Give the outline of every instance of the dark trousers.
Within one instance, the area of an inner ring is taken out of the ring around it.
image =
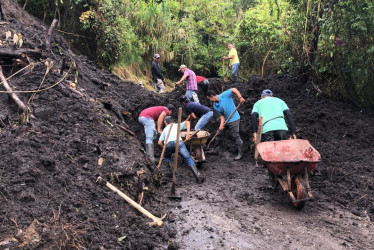
[[[229,130],[231,135],[235,140],[235,143],[239,146],[243,144],[243,142],[240,136],[239,131],[240,120],[236,120],[236,121],[229,123],[227,123],[223,131],[222,131],[217,135],[216,140],[214,146],[215,148],[220,146],[220,145],[222,142],[224,131]]]
[[[263,133],[261,138],[261,142],[271,141],[286,140],[288,139],[287,135],[287,131],[285,130],[275,130],[273,131],[269,131],[265,133]]]

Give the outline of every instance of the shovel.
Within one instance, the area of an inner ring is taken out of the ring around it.
[[[223,127],[224,127],[233,115],[237,110],[240,107],[241,103],[239,103],[235,109],[231,114],[226,120],[223,125]],[[209,143],[207,147],[208,150],[211,144],[217,136],[217,135],[222,131],[218,129],[216,133],[212,139]]]

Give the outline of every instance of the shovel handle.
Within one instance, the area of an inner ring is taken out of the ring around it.
[[[108,182],[106,181],[105,180],[105,185],[110,189],[115,192],[124,199],[131,205],[134,207],[143,214],[149,218],[153,220],[152,225],[156,225],[161,226],[163,225],[163,221],[161,220],[165,217],[161,218],[159,218],[153,215],[148,211],[141,206],[129,197],[119,190],[114,186]],[[104,180],[99,176],[97,180],[99,182],[103,182]]]
[[[238,109],[240,107],[241,103],[239,103],[235,109],[226,120],[223,125],[223,127],[225,126],[230,119]],[[221,130],[218,129],[218,130],[212,139],[209,143],[207,147],[209,150],[209,148],[211,144],[219,133],[220,133]]]
[[[163,160],[164,154],[166,147],[170,134],[173,124],[171,124],[171,125],[168,132],[166,139],[165,139],[163,148],[159,162],[157,168],[160,169],[161,164]]]
[[[191,136],[192,137],[198,133],[199,131],[200,133],[200,129],[199,129],[195,131],[190,135],[190,139],[186,139],[182,142],[186,143],[184,142],[191,140]]]

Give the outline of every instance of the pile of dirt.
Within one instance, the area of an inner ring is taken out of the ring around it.
[[[167,225],[160,228],[149,227],[147,222],[151,222],[109,189],[96,183],[97,176],[102,176],[137,201],[144,186],[148,187],[143,203],[144,207],[160,218],[165,212],[166,198],[159,194],[155,188],[157,181],[153,176],[154,167],[148,161],[143,150],[144,130],[136,120],[141,110],[154,104],[167,105],[167,99],[153,94],[132,83],[123,81],[116,76],[103,71],[84,57],[74,53],[67,42],[56,31],[52,36],[50,54],[45,49],[45,37],[49,28],[22,10],[18,5],[11,1],[2,1],[2,7],[6,19],[0,27],[1,43],[0,51],[40,50],[42,54],[27,57],[1,56],[2,71],[7,78],[28,64],[34,66],[26,68],[8,80],[9,85],[16,91],[37,90],[45,77],[41,90],[57,83],[66,76],[66,80],[52,88],[36,93],[17,93],[21,100],[28,105],[33,116],[29,124],[23,125],[19,123],[19,109],[7,94],[0,93],[0,145],[1,161],[0,168],[0,244],[5,244],[2,238],[15,236],[18,229],[26,231],[36,218],[40,229],[35,241],[28,241],[20,237],[8,244],[30,248],[80,247],[112,249],[119,246],[134,249],[151,248],[161,245],[167,245],[170,236],[175,234]],[[55,66],[47,75],[45,62],[48,57]],[[23,42],[21,49],[13,40],[14,34],[22,36]],[[76,91],[66,85],[76,81]],[[6,37],[5,32],[10,32],[11,36]],[[34,242],[30,246],[24,242]]]
[[[54,85],[66,76],[64,81],[49,89],[35,93],[16,93],[28,105],[35,117],[26,126],[19,123],[19,109],[6,94],[0,94],[0,151],[1,155],[0,174],[0,246],[35,248],[77,247],[109,249],[118,248],[138,249],[155,248],[165,248],[176,236],[175,229],[170,222],[176,219],[171,216],[166,217],[164,227],[148,227],[149,219],[145,218],[116,194],[95,182],[99,175],[108,180],[137,201],[144,186],[150,188],[145,194],[144,207],[158,217],[168,212],[168,193],[159,188],[159,181],[154,172],[154,166],[145,158],[144,145],[144,129],[137,121],[139,113],[147,107],[172,103],[179,107],[178,98],[185,91],[178,89],[161,96],[147,91],[136,84],[123,81],[116,76],[102,70],[93,62],[75,52],[59,34],[54,33],[51,40],[51,52],[46,51],[45,42],[48,27],[26,13],[16,4],[11,1],[1,1],[6,21],[0,27],[1,51],[19,51],[13,39],[14,34],[20,34],[23,40],[22,49],[39,49],[42,53],[18,60],[11,56],[0,58],[4,75],[8,77],[32,62],[33,68],[28,67],[7,81],[14,90],[37,90],[45,77],[41,89]],[[239,110],[241,117],[241,134],[246,151],[242,162],[254,161],[250,151],[251,144],[250,113],[263,88],[272,88],[274,95],[285,100],[293,113],[296,123],[298,137],[310,140],[311,144],[322,154],[322,161],[313,178],[313,188],[326,196],[329,201],[348,208],[353,212],[363,216],[367,214],[374,220],[374,198],[372,194],[374,185],[373,157],[374,115],[372,111],[362,110],[351,105],[330,100],[322,95],[312,83],[279,75],[262,78],[255,76],[243,83],[225,83],[224,88],[236,87],[247,101]],[[206,128],[213,134],[218,127],[218,115]],[[211,79],[211,89],[219,92],[222,87],[220,80]],[[53,62],[54,68],[45,76],[47,57]],[[226,142],[224,149],[234,155],[235,147]],[[199,98],[204,105],[212,106],[200,93]],[[66,85],[76,82],[76,91]],[[11,32],[11,36],[5,36],[5,32]]]

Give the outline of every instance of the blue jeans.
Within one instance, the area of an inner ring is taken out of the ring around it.
[[[199,100],[197,95],[195,91],[191,90],[186,90],[185,96],[190,100],[188,101],[199,103]]]
[[[153,140],[157,138],[157,134],[154,120],[150,118],[143,117],[139,117],[138,120],[138,122],[144,126],[146,139],[146,144],[150,144],[151,142],[153,145]]]
[[[209,111],[209,112],[203,115],[199,120],[195,126],[195,130],[202,129],[210,120],[213,116],[213,111]]]
[[[188,166],[191,166],[195,164],[190,155],[183,141],[180,141],[179,144],[179,153],[184,159]],[[165,163],[169,163],[171,160],[171,155],[176,152],[175,151],[176,145],[176,141],[171,141],[167,143],[164,154],[164,159]]]
[[[234,77],[236,77],[239,75],[237,74],[240,63],[234,63],[236,64],[232,64],[231,67],[231,72]]]

